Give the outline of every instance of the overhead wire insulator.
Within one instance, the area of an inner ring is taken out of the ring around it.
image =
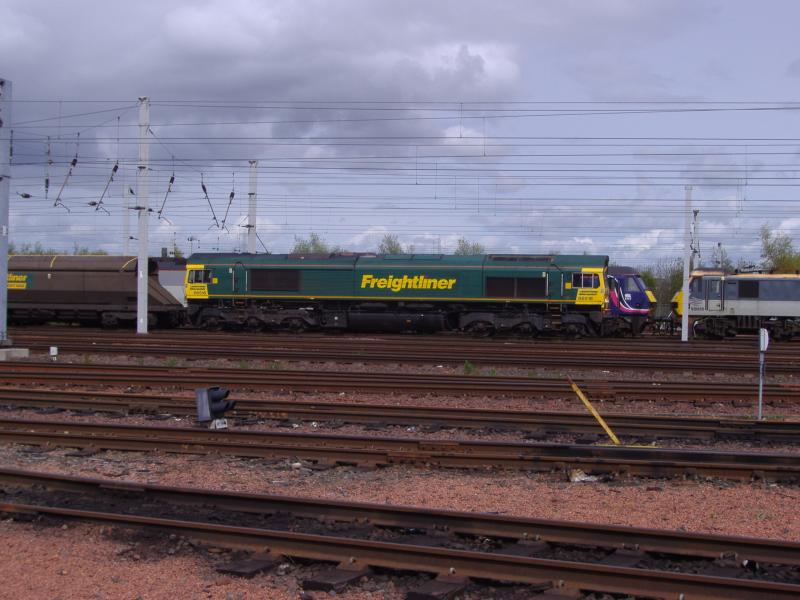
[[[113,167],[111,173],[104,189],[98,202],[93,201],[88,203],[89,206],[95,206],[95,211],[102,210],[108,214],[110,214],[108,210],[102,205],[104,204],[103,200],[109,188],[110,184],[114,181],[114,177],[117,172],[119,168],[118,161]]]
[[[203,176],[201,172],[201,187],[205,197],[207,201],[212,214],[212,218],[214,222],[209,228],[215,227],[220,228],[220,224],[215,213],[214,209],[208,194],[206,186],[203,180]]]
[[[235,196],[235,172],[233,175],[232,189],[229,195],[229,200],[222,222],[222,228],[227,230],[226,223],[229,212],[230,209]]]
[[[72,174],[74,169],[78,162],[77,154],[70,163],[70,166],[63,182],[60,188],[54,203],[53,207],[60,206],[69,212],[71,212],[69,208],[62,202],[61,197],[64,190]]]
[[[167,218],[163,216],[163,213],[169,193],[172,191],[172,186],[175,180],[174,170],[169,180],[167,189],[161,206],[157,213],[159,220],[164,220],[171,225],[173,224]]]

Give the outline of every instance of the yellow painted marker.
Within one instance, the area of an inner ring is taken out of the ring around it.
[[[568,377],[568,381],[576,394],[599,423],[616,446],[622,444],[605,421],[593,406],[587,397],[583,393],[578,386],[572,379]]]

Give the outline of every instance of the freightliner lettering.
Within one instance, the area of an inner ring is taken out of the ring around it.
[[[361,280],[361,289],[386,289],[396,293],[406,289],[415,290],[451,290],[456,283],[457,279],[453,278],[430,278],[423,275],[417,275],[413,276],[405,275],[401,277],[392,275],[378,278],[371,274],[363,274]]]

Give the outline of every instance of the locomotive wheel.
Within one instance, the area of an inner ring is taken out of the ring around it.
[[[220,331],[222,328],[222,323],[219,318],[211,316],[213,317],[208,317],[203,320],[203,327],[208,331]]]
[[[262,331],[264,327],[261,321],[255,317],[249,317],[245,322],[243,326],[246,332],[256,333]]]
[[[283,325],[291,332],[298,333],[306,331],[308,327],[307,323],[303,319],[297,318],[290,318],[283,321]]]
[[[483,338],[492,336],[495,332],[495,327],[487,321],[477,321],[472,323],[468,326],[466,331],[471,335],[475,337]]]

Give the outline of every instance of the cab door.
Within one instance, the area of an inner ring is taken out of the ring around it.
[[[723,307],[722,281],[720,277],[704,277],[705,289],[705,306],[707,311],[714,312],[720,312]]]
[[[236,262],[232,269],[232,292],[235,294],[247,294],[247,271],[245,267],[241,262]]]

